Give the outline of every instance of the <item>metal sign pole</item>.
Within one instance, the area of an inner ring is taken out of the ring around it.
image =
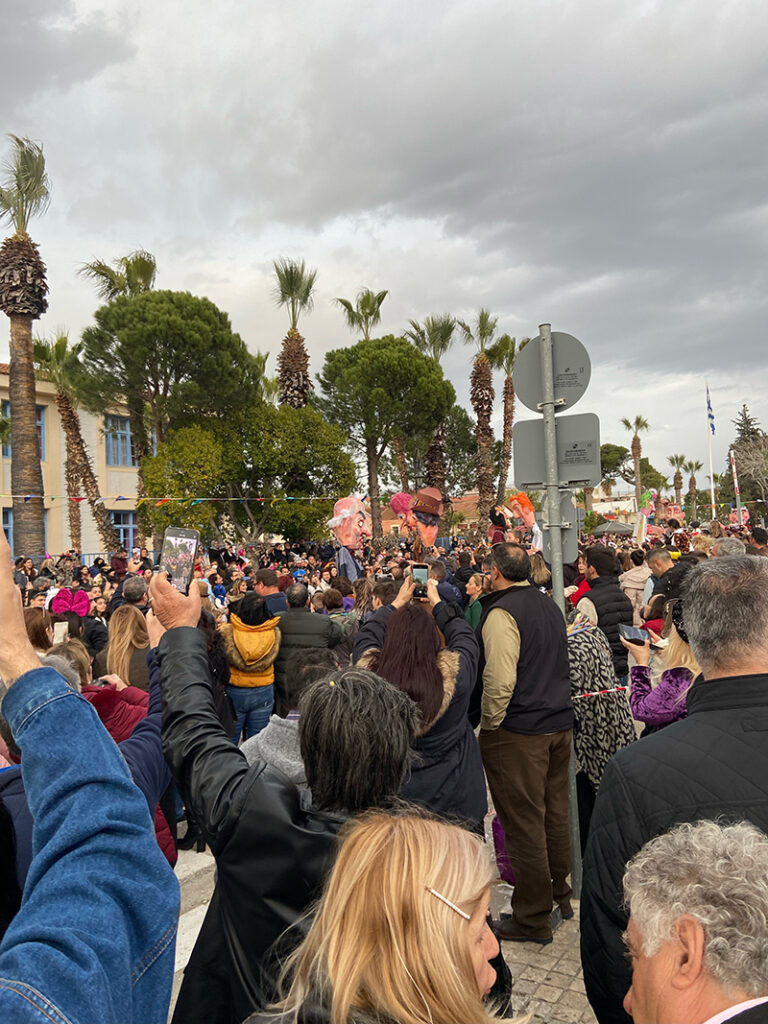
[[[561,517],[557,449],[552,339],[550,324],[543,324],[539,326],[542,393],[541,409],[544,423],[545,477],[551,561],[552,591],[553,598],[565,618],[565,609]],[[582,881],[582,866],[575,770],[575,757],[572,743],[568,777],[569,813],[569,831],[571,851],[571,880],[574,896],[580,898]]]
[[[545,477],[548,522],[551,557],[552,591],[555,602],[565,617],[565,608],[560,503],[556,427],[552,341],[550,324],[542,324],[539,329],[541,341],[540,346],[542,397],[541,409],[544,423]]]

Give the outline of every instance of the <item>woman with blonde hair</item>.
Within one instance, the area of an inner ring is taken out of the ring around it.
[[[125,683],[143,690],[149,691],[149,672],[147,664],[147,655],[149,651],[149,638],[145,619],[142,613],[136,606],[125,604],[117,608],[110,618],[108,627],[109,637],[107,645],[96,657],[93,664],[93,674],[96,678],[106,675],[116,675]]]
[[[492,865],[481,840],[464,830],[433,819],[373,812],[349,823],[341,832],[343,841],[306,939],[285,964],[281,988],[286,994],[269,1012],[250,1017],[248,1024],[424,1024],[488,1024],[496,1019],[485,1001],[497,978],[490,961],[499,955],[499,944],[487,923]]]
[[[473,573],[467,582],[465,588],[466,594],[469,600],[464,612],[465,619],[474,631],[479,623],[482,613],[482,606],[479,602],[479,598],[483,596],[486,592],[484,584],[484,578],[482,573]]]
[[[682,600],[678,599],[672,602],[667,644],[660,657],[663,669],[657,685],[652,688],[650,661],[650,644],[660,642],[660,637],[650,630],[651,641],[640,645],[631,644],[622,638],[621,643],[633,654],[636,664],[630,668],[631,687],[629,700],[633,717],[637,721],[645,723],[647,732],[655,730],[687,716],[686,695],[696,677],[701,674],[701,669],[690,647],[684,625]]]

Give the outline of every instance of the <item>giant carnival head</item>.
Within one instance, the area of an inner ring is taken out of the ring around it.
[[[442,494],[437,488],[427,487],[419,490],[413,498],[411,504],[410,512],[416,522],[416,529],[424,547],[430,547],[434,546],[437,536],[440,518],[444,509]]]
[[[370,521],[363,500],[353,496],[349,496],[338,500],[334,505],[333,516],[326,524],[332,529],[340,545],[355,550],[371,535]]]

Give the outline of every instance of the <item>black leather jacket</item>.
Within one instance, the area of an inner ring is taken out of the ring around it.
[[[296,921],[318,895],[335,855],[337,833],[344,818],[302,806],[298,791],[280,772],[259,762],[249,767],[245,757],[224,732],[213,703],[204,633],[194,628],[176,628],[164,635],[158,648],[163,706],[162,740],[164,752],[183,796],[217,861],[217,882],[203,925],[187,967],[173,1018],[175,1024],[240,1024],[249,1014],[264,1007],[272,992],[273,972],[266,967],[267,953],[281,932]]]

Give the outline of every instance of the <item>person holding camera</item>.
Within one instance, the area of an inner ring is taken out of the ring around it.
[[[354,645],[354,657],[358,667],[370,669],[410,696],[418,706],[420,722],[412,748],[417,755],[400,796],[482,834],[487,805],[486,789],[480,752],[467,713],[476,678],[479,655],[478,641],[458,606],[441,599],[435,578],[426,581],[426,598],[414,600],[416,581],[409,575],[391,603],[375,612],[361,627]]]

